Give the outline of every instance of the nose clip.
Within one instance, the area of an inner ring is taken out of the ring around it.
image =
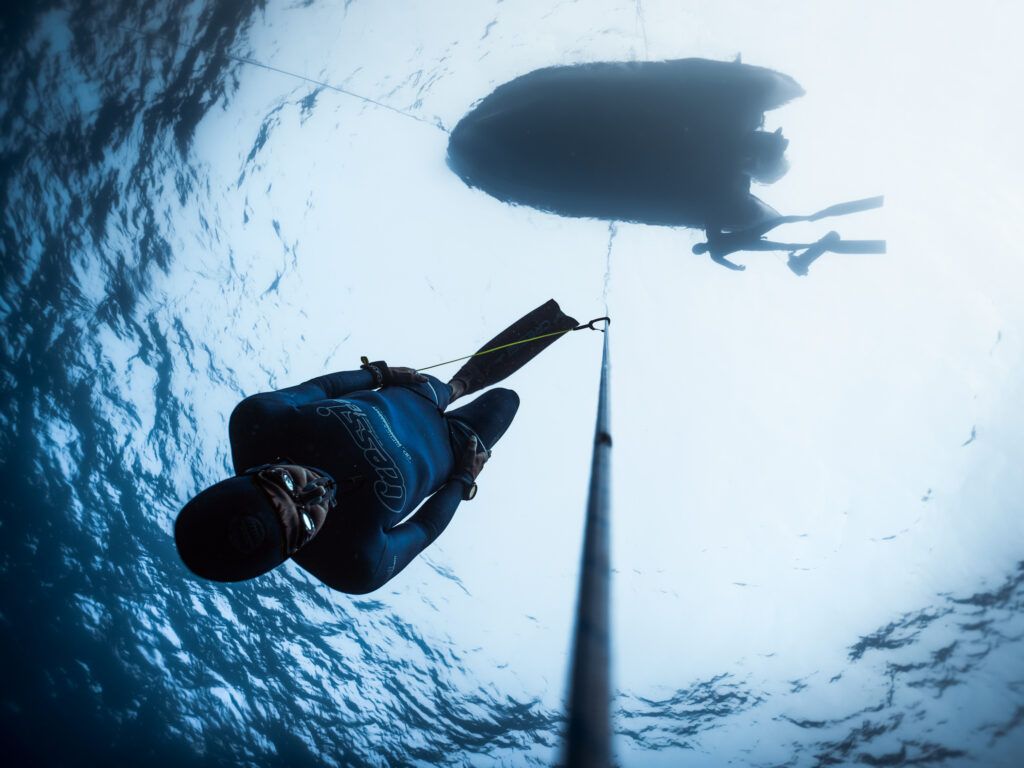
[[[336,502],[335,496],[336,492],[336,482],[332,479],[325,477],[321,477],[311,481],[295,495],[296,503],[305,504],[311,501],[319,502],[323,501],[328,508],[333,508]]]
[[[322,486],[315,481],[312,481],[299,491],[294,496],[296,502],[303,503],[321,498],[325,492]]]

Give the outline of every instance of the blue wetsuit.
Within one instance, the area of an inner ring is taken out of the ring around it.
[[[281,461],[324,469],[339,483],[338,503],[315,538],[292,557],[296,562],[330,587],[349,593],[367,593],[382,586],[443,532],[453,516],[463,493],[463,483],[449,479],[469,437],[476,434],[482,448],[490,449],[507,428],[518,406],[518,397],[511,390],[493,389],[463,408],[445,414],[451,395],[449,386],[430,376],[425,383],[374,390],[371,373],[359,370],[325,375],[293,387],[247,397],[233,411],[229,427],[234,467],[238,474],[253,466]],[[402,522],[426,497],[431,496],[408,520]]]

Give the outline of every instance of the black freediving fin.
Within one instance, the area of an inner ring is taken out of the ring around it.
[[[466,394],[472,393],[503,380],[522,367],[564,334],[557,332],[573,330],[578,324],[575,319],[564,314],[555,300],[551,299],[517,321],[486,343],[453,377],[462,380],[466,385]],[[545,334],[553,335],[519,344],[514,343]],[[486,351],[512,344],[513,345],[491,352]]]

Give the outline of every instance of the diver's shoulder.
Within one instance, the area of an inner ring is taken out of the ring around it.
[[[245,398],[234,407],[229,418],[229,433],[233,435],[256,429],[264,428],[272,424],[280,424],[288,420],[289,414],[293,415],[297,412],[295,407],[274,397],[274,393],[260,393]]]
[[[263,393],[249,396],[240,401],[233,409],[230,418],[230,423],[243,422],[258,420],[271,414],[275,408],[275,404]]]

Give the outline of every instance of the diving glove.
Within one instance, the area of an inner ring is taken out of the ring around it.
[[[414,369],[405,367],[389,367],[384,360],[369,363],[368,358],[363,357],[361,369],[369,371],[374,379],[374,387],[379,388],[391,386],[400,386],[426,382],[427,378]]]
[[[475,480],[490,456],[489,452],[485,450],[478,450],[478,441],[476,436],[471,436],[461,458],[459,465],[450,480],[462,483],[464,489],[462,496],[463,500],[470,500],[474,498],[477,492],[477,485]]]

